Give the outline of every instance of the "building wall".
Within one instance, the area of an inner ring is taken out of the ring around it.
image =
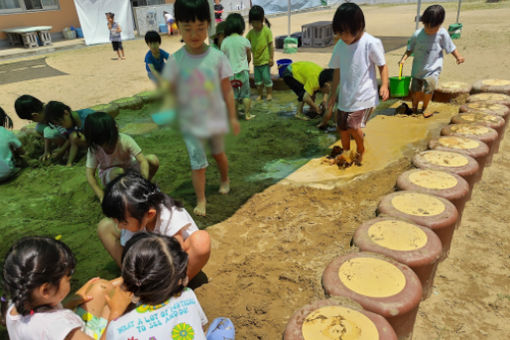
[[[0,14],[0,31],[5,28],[21,26],[53,26],[51,32],[61,32],[64,27],[68,27],[72,25],[78,28],[80,25],[75,6],[73,0],[60,0],[60,9],[58,10],[39,11],[9,14]],[[0,39],[7,39],[6,35],[2,32],[0,32]]]

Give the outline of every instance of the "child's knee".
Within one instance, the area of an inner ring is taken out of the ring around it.
[[[190,246],[193,250],[193,253],[197,256],[202,257],[209,256],[211,249],[211,241],[210,236],[208,232],[204,230],[200,230],[193,233],[190,237]]]
[[[159,166],[159,161],[158,157],[154,154],[150,154],[146,156],[146,158],[151,166],[155,168],[158,168]]]

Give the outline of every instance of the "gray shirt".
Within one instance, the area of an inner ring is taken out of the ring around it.
[[[414,53],[414,57],[411,74],[414,78],[423,79],[429,77],[433,77],[438,78],[443,66],[443,49],[449,54],[457,49],[445,28],[441,27],[437,33],[433,35],[428,35],[423,28],[416,31],[410,39],[408,43],[407,50]]]
[[[111,27],[110,30],[110,40],[113,42],[119,42],[122,40],[121,37],[121,33],[119,32],[117,32],[117,30],[119,26],[116,22],[114,22]]]

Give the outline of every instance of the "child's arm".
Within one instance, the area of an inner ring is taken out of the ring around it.
[[[39,160],[44,161],[50,158],[51,157],[50,148],[50,141],[48,138],[44,138],[44,151],[43,155],[40,156]]]
[[[452,54],[455,58],[458,65],[459,64],[464,63],[465,59],[460,55],[457,49],[455,49],[452,53]]]
[[[94,192],[98,198],[100,202],[102,202],[104,195],[104,193],[102,189],[99,185],[95,175],[96,173],[96,169],[98,168],[88,168],[87,166],[86,171],[86,177],[89,184]]]
[[[274,48],[273,43],[272,41],[268,43],[269,52],[270,54],[269,65],[270,67],[274,65]]]
[[[118,33],[122,32],[120,25],[117,24],[117,31]]]
[[[412,51],[411,50],[407,50],[404,54],[399,62],[399,66],[400,64],[404,64],[407,59],[412,53]]]
[[[252,53],[251,48],[247,48],[246,51],[247,59],[249,65],[252,59]]]
[[[221,87],[224,100],[226,104],[229,116],[230,122],[234,135],[238,135],[240,131],[240,127],[239,122],[237,118],[236,112],[234,95],[232,87],[229,78],[225,78],[221,80]]]
[[[54,150],[51,156],[51,158],[57,159],[61,157],[70,146],[70,142],[69,137],[64,143],[63,145],[59,147]]]
[[[146,158],[141,151],[137,156],[136,154],[136,159],[138,162],[140,166],[140,172],[143,177],[147,179],[149,175],[149,164]]]
[[[335,105],[337,89],[339,84],[340,78],[340,69],[334,69],[333,80],[331,86],[330,94],[327,107],[328,112],[333,109],[334,103]]]
[[[158,83],[160,83],[162,82],[162,78],[160,73],[155,69],[153,64],[151,63],[149,63],[148,66],[155,78],[157,79]]]
[[[383,101],[386,101],[389,97],[389,87],[388,89],[389,84],[388,67],[386,64],[382,66],[378,66],[379,72],[380,72],[381,82],[381,86],[379,92],[379,93]]]

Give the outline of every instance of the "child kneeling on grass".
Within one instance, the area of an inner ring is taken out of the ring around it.
[[[333,31],[340,36],[340,40],[336,44],[328,67],[334,68],[333,82],[331,89],[331,94],[336,93],[339,84],[340,88],[338,99],[337,128],[341,138],[343,153],[335,158],[339,165],[348,166],[353,163],[361,165],[363,154],[365,150],[364,143],[364,137],[362,129],[379,100],[378,94],[385,100],[389,98],[388,81],[388,69],[385,62],[384,51],[381,40],[365,32],[365,22],[363,13],[360,7],[353,3],[343,3],[337,10],[333,19]],[[351,135],[356,143],[356,153],[351,158],[350,143]],[[381,77],[381,86],[378,93],[375,66],[378,67]],[[332,110],[336,100],[336,95],[331,95],[328,103],[328,110]]]
[[[101,241],[116,263],[121,267],[121,257],[123,248],[128,240],[138,231],[149,231],[175,237],[189,257],[187,273],[190,279],[200,272],[207,262],[210,256],[211,244],[208,232],[204,230],[200,230],[191,217],[181,204],[162,192],[158,187],[137,173],[131,172],[119,176],[111,181],[106,187],[102,204],[103,213],[109,218],[104,218],[98,225],[98,234]]]
[[[86,175],[88,182],[101,202],[103,199],[104,193],[96,178],[96,170],[99,169],[98,176],[103,187],[116,177],[130,170],[140,172],[143,177],[151,180],[159,168],[159,161],[156,155],[152,154],[145,156],[140,148],[133,138],[128,135],[119,132],[114,118],[103,112],[96,112],[89,115],[85,120],[85,126],[84,133],[88,148],[86,164]]]

